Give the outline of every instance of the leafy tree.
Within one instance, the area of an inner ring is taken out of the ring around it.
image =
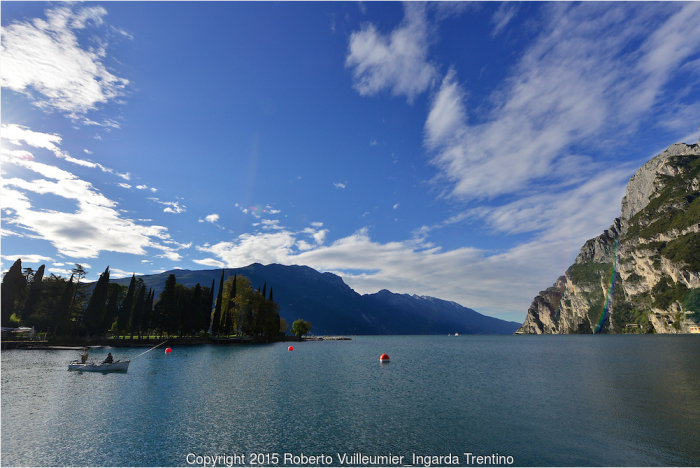
[[[88,271],[84,269],[81,264],[75,264],[77,267],[71,270],[73,275],[76,279],[76,284],[73,289],[73,296],[71,306],[71,314],[78,322],[81,316],[86,297],[87,297],[85,285],[81,284],[81,280],[86,277]]]
[[[26,326],[33,326],[38,330],[44,330],[53,331],[55,323],[52,318],[56,307],[67,282],[65,278],[52,274],[47,278],[42,278],[40,283],[34,282],[30,288],[29,296],[25,305],[24,322]],[[35,275],[35,279],[39,277],[39,273],[44,271],[40,268]],[[36,293],[35,299],[32,297]]]
[[[23,273],[26,279],[28,285],[29,284],[33,282],[34,274],[35,274],[33,269],[29,267],[23,269]]]
[[[9,326],[11,315],[15,312],[17,303],[21,300],[26,287],[27,282],[26,277],[22,274],[21,259],[17,259],[3,279],[0,294],[0,322],[2,327]]]
[[[289,329],[289,325],[284,318],[281,318],[280,321],[280,326],[279,330],[281,334],[285,334]]]
[[[223,308],[222,307],[221,330],[222,334],[229,335],[235,331],[235,325],[236,311],[235,300],[237,293],[237,274],[234,274],[233,278],[229,277],[224,284],[224,293],[222,298]]]
[[[301,339],[301,335],[302,336],[310,331],[311,325],[310,323],[301,319],[299,319],[292,323],[292,333],[297,336]]]

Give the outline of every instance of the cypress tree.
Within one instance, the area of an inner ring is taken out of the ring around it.
[[[125,298],[121,305],[117,318],[117,329],[120,334],[126,331],[131,314],[133,306],[135,294],[136,282],[135,274],[132,274],[132,278]]]
[[[223,298],[223,293],[224,277],[225,269],[222,269],[222,271],[215,309],[212,324],[212,334],[217,335],[219,332],[221,317],[222,302]]]
[[[119,299],[121,288],[121,286],[114,283],[110,285],[112,289],[100,326],[97,332],[98,336],[101,336],[111,329],[112,324],[117,316],[119,309]]]
[[[105,312],[109,291],[109,267],[104,271],[100,276],[96,284],[84,314],[84,318],[83,322],[86,328],[86,336],[89,336],[90,331],[96,331],[100,326]]]
[[[212,331],[213,326],[212,319],[212,310],[214,297],[213,294],[215,283],[215,279],[212,279],[212,284],[209,289],[207,298],[203,306],[204,308],[203,312],[205,323],[205,331],[209,332]]]
[[[143,319],[143,315],[146,301],[146,288],[141,278],[139,278],[139,285],[133,310],[130,319],[129,330],[132,336],[136,331],[140,339]]]
[[[144,309],[142,323],[143,330],[148,336],[148,331],[150,330],[152,321],[154,296],[155,291],[150,287]]]
[[[54,325],[54,336],[56,336],[60,327],[62,333],[67,334],[70,330],[70,318],[71,304],[73,296],[73,291],[74,287],[73,282],[73,276],[72,274],[62,293],[58,303],[53,312],[52,317]]]
[[[159,300],[155,309],[155,327],[161,329],[161,336],[164,331],[169,332],[176,328],[175,317],[177,304],[176,289],[176,277],[172,274],[167,277],[163,291],[159,295]]]
[[[263,297],[267,296],[266,295],[266,281],[263,286],[262,293]]]
[[[193,317],[193,321],[192,321],[195,333],[202,329],[203,320],[201,320],[202,314],[201,314],[204,298],[202,293],[202,289],[201,284],[197,283],[193,290],[191,306],[190,313]]]
[[[3,279],[0,294],[0,322],[2,327],[7,327],[10,323],[10,319],[15,310],[15,302],[20,298],[26,287],[27,282],[26,277],[22,274],[21,259],[17,259]]]

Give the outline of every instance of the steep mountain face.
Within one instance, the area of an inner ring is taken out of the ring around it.
[[[392,293],[384,289],[375,294],[361,295],[351,289],[339,276],[329,273],[321,273],[307,266],[262,265],[257,263],[241,268],[224,270],[225,279],[236,274],[248,277],[254,289],[266,285],[273,288],[274,299],[280,306],[280,316],[290,324],[296,319],[301,318],[312,323],[311,332],[317,335],[364,334],[446,334],[451,333],[512,334],[521,324],[485,316],[458,304],[430,297]],[[154,288],[157,297],[161,291],[169,274],[175,274],[178,283],[191,287],[197,283],[208,288],[215,279],[215,298],[221,275],[221,269],[200,271],[176,270],[142,277],[146,286]],[[127,286],[131,278],[122,278],[113,281]]]
[[[622,204],[620,217],[615,220],[610,228],[597,237],[586,242],[574,263],[552,286],[538,295],[531,304],[525,321],[516,334],[581,333],[688,333],[700,319],[700,145],[675,144],[642,166],[630,180]]]

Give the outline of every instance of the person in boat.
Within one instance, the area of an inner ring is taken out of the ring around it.
[[[113,363],[113,358],[111,354],[112,353],[108,353],[107,357],[105,359],[102,363],[105,364],[109,364]]]
[[[89,356],[89,352],[87,347],[83,349],[83,353],[80,355],[80,359],[81,363],[85,364]]]

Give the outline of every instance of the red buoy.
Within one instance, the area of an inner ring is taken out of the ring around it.
[[[390,362],[389,356],[386,354],[382,354],[380,357],[380,362]]]
[[[288,351],[293,351],[294,347],[293,349],[293,346],[289,346],[288,349]]]
[[[168,354],[172,352],[172,349],[169,347],[165,349],[165,353]]]

